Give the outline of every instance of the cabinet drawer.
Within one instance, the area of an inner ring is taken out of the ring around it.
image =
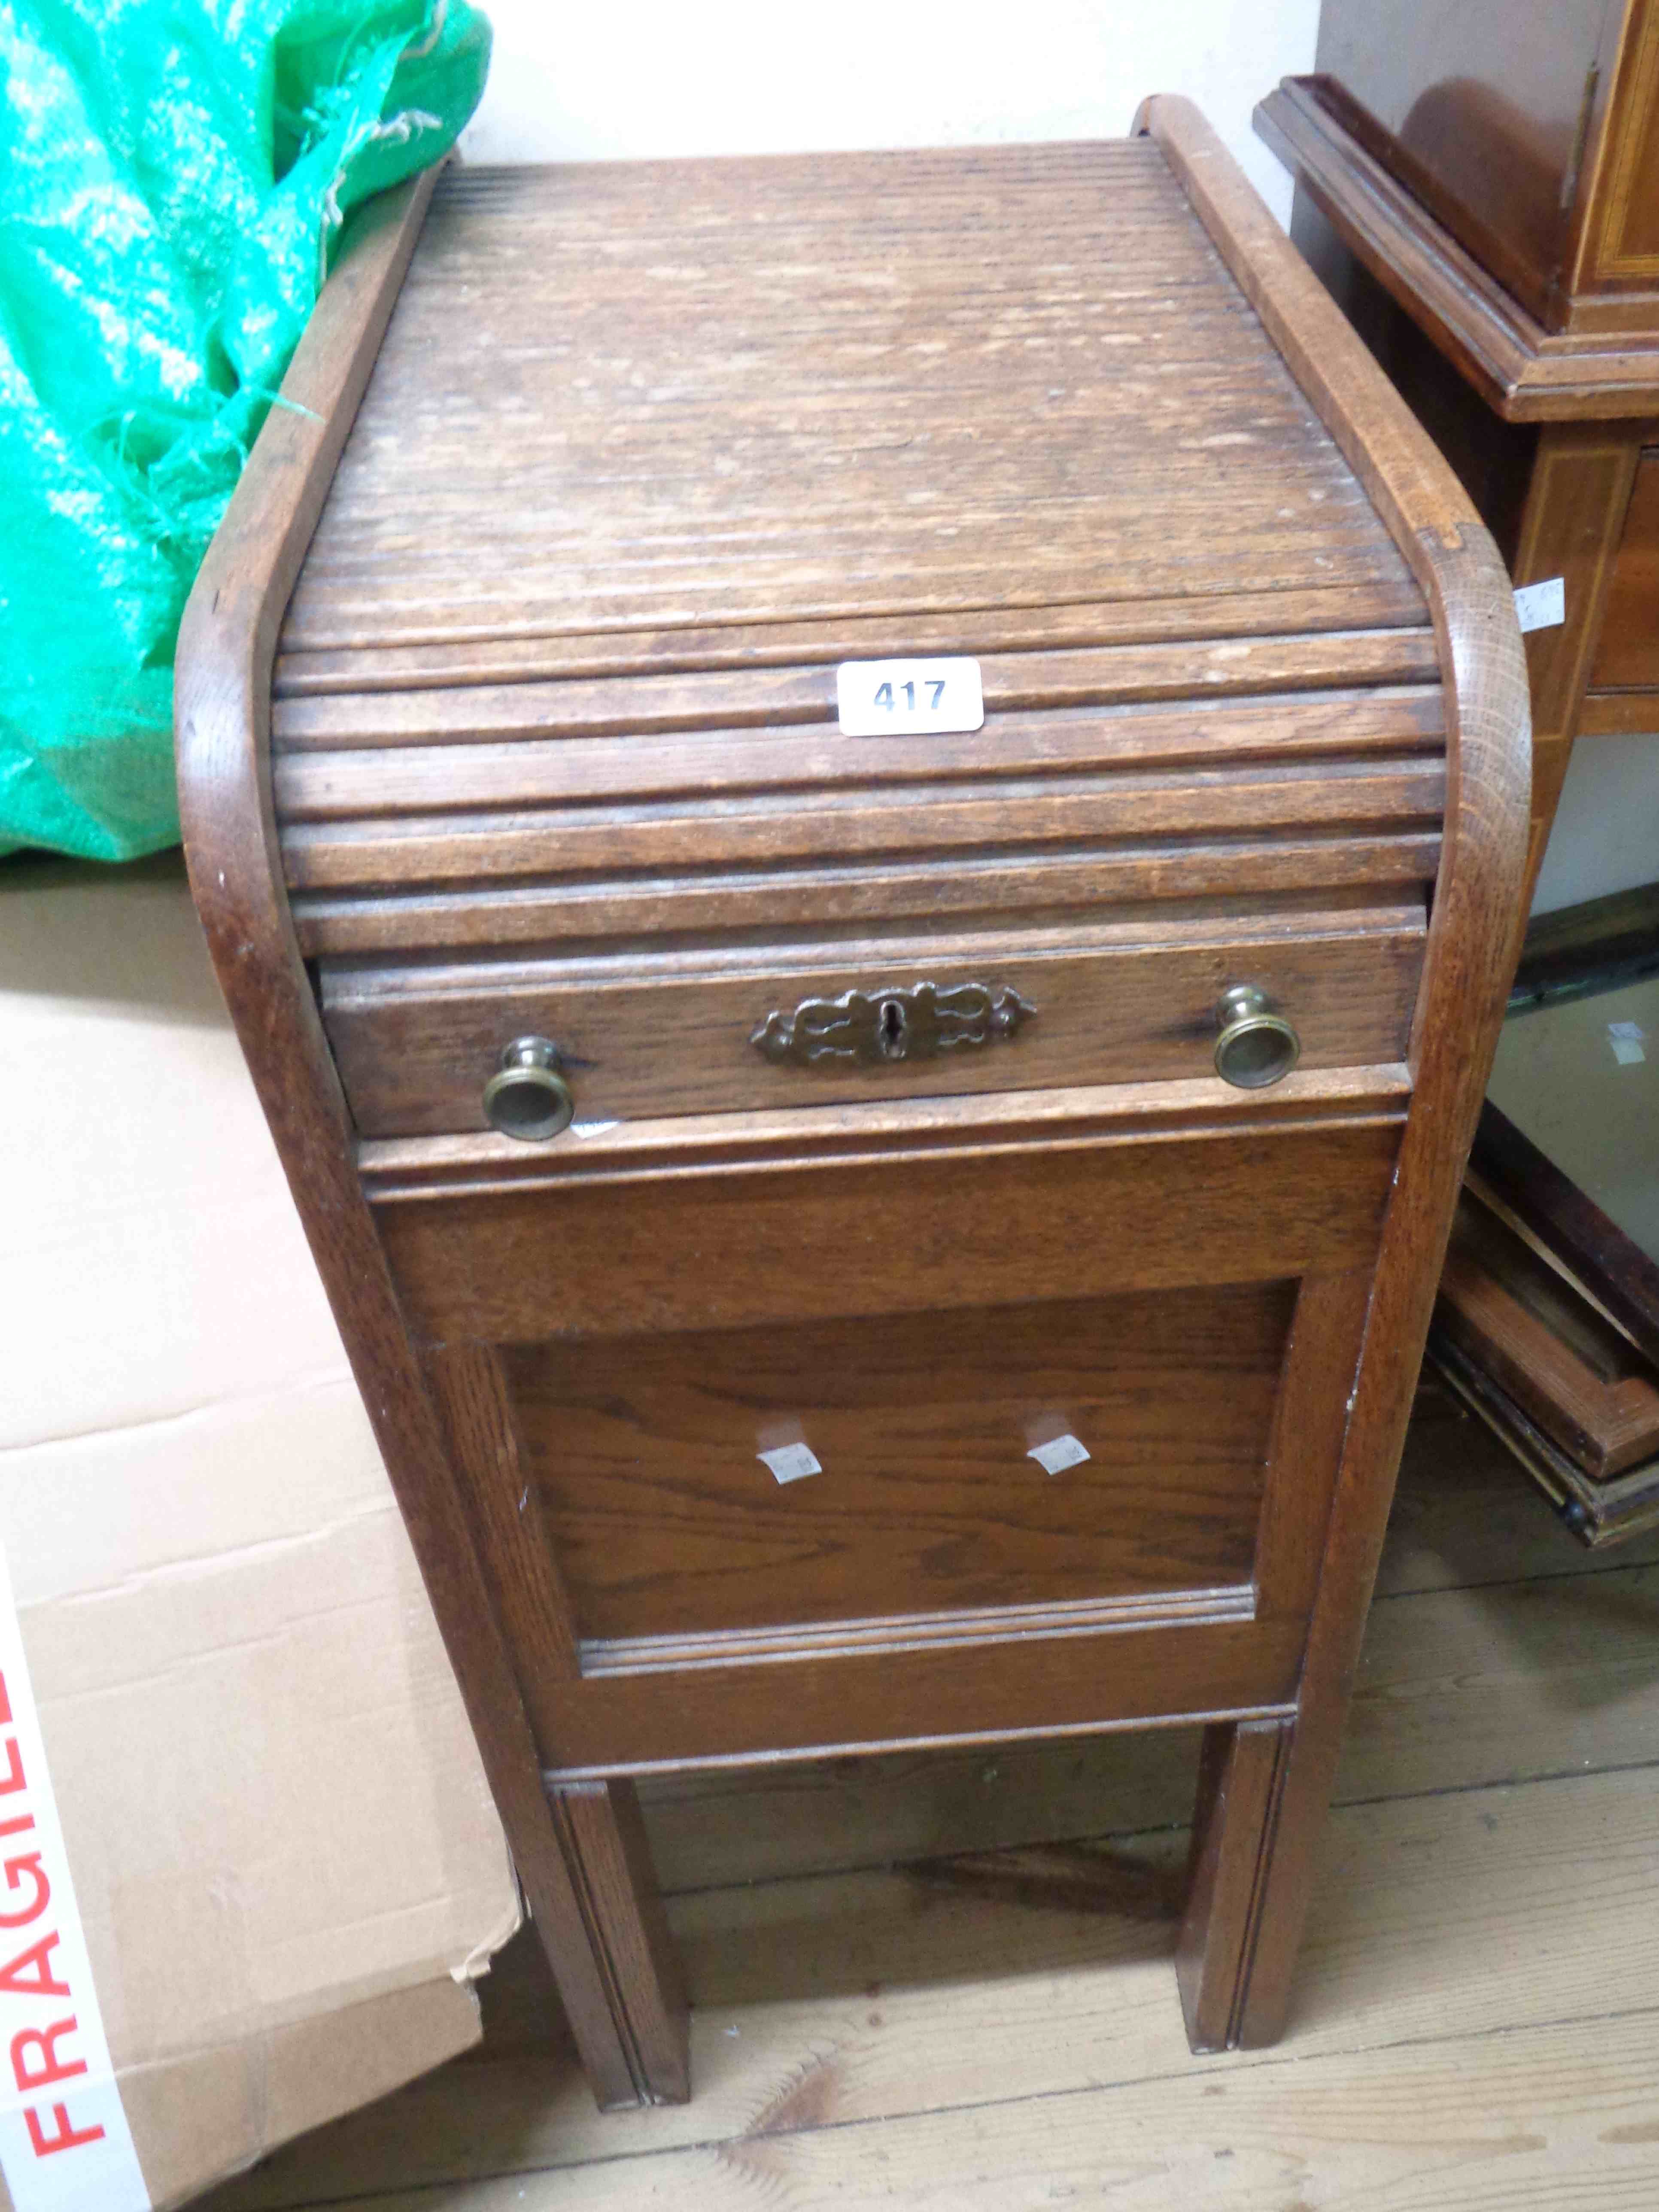
[[[553,1041],[582,1122],[960,1093],[1200,1078],[1212,1073],[1219,994],[1231,984],[1253,984],[1298,1033],[1304,1067],[1381,1065],[1403,1059],[1420,969],[1425,924],[1420,907],[1160,925],[1155,942],[1119,927],[1081,933],[865,943],[801,961],[764,951],[643,960],[484,966],[459,970],[325,969],[320,980],[325,1023],[358,1128],[371,1138],[464,1133],[486,1127],[482,1093],[510,1041],[528,1034]]]

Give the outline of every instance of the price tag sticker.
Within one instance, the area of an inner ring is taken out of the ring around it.
[[[1066,1433],[1030,1448],[1026,1455],[1037,1461],[1046,1474],[1053,1476],[1089,1461],[1091,1455],[1086,1449],[1074,1435]]]
[[[822,1464],[805,1441],[788,1443],[756,1455],[769,1468],[777,1483],[781,1486],[822,1473]]]
[[[1515,589],[1514,599],[1520,629],[1523,633],[1562,625],[1565,621],[1565,579],[1560,575]]]
[[[980,666],[975,658],[937,658],[843,662],[837,670],[837,704],[842,733],[857,738],[974,732],[982,727],[985,715]]]

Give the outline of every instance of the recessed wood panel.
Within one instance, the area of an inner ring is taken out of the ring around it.
[[[1131,1592],[1208,1589],[1249,1581],[1273,1397],[1293,1294],[1284,1284],[1055,1304],[516,1349],[507,1364],[529,1476],[537,1487],[582,1638],[629,1638],[1049,1603]],[[817,1457],[822,1471],[781,1482],[758,1454],[792,1445]],[[1029,1452],[1064,1436],[1089,1456],[1051,1475]]]
[[[1638,470],[1614,566],[1590,680],[1592,690],[1636,688],[1659,690],[1659,450],[1645,450]]]

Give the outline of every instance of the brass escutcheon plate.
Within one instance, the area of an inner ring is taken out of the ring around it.
[[[969,982],[944,987],[925,981],[912,985],[849,991],[835,999],[805,999],[792,1012],[773,1010],[756,1028],[750,1041],[764,1056],[776,1063],[834,1070],[860,1066],[881,1067],[1009,1040],[1038,1010],[1012,987]]]

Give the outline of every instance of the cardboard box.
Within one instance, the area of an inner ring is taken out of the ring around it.
[[[22,859],[0,865],[0,1213],[6,1260],[0,1282],[0,1548],[15,1608],[0,1590],[0,2155],[18,2212],[111,2212],[179,2203],[289,2137],[382,2094],[477,2039],[473,1977],[518,1924],[520,1905],[500,1827],[407,1540],[214,981],[176,859],[117,872]]]

